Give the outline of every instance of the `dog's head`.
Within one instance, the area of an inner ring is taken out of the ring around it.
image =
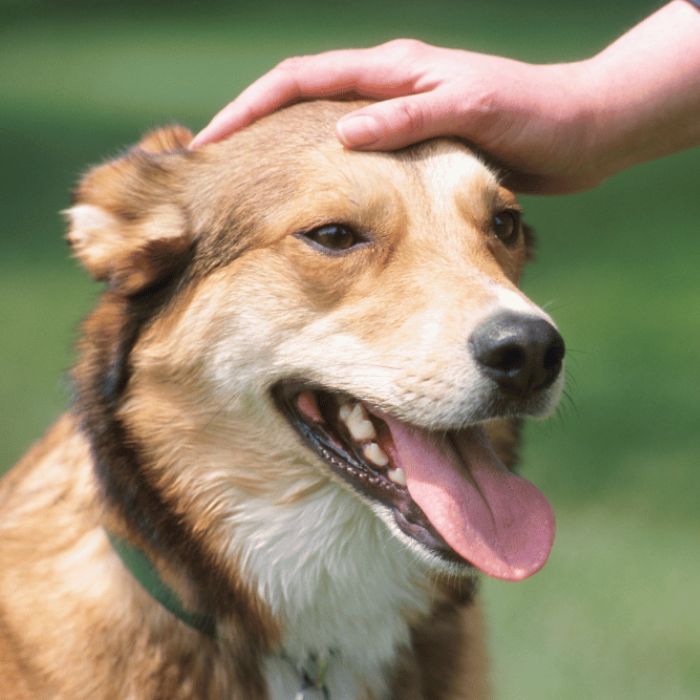
[[[395,153],[361,153],[344,150],[333,137],[333,123],[353,105],[315,102],[282,110],[222,143],[188,152],[189,133],[179,128],[155,132],[122,158],[95,169],[83,180],[70,213],[69,240],[86,269],[109,286],[101,306],[87,325],[83,367],[76,375],[109,403],[136,442],[164,466],[168,459],[181,465],[159,472],[168,489],[184,484],[205,513],[224,507],[219,500],[274,487],[286,499],[297,485],[331,481],[356,493],[403,541],[435,562],[468,562],[499,578],[520,579],[536,571],[547,559],[553,536],[553,515],[541,493],[503,467],[487,438],[488,426],[500,418],[547,415],[557,402],[562,383],[563,343],[550,318],[516,288],[532,244],[514,197],[467,147],[453,140],[435,140]]]

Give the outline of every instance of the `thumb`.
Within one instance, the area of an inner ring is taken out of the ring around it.
[[[341,142],[348,148],[366,150],[394,150],[432,137],[456,135],[458,116],[446,103],[437,96],[435,91],[423,93],[382,101],[344,116],[336,125],[336,132]]]

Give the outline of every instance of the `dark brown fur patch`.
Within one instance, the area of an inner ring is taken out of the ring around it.
[[[188,269],[194,259],[196,243],[187,231],[178,236],[149,239],[131,251],[126,238],[124,254],[113,263],[108,276],[109,286],[96,309],[85,322],[79,347],[80,358],[73,373],[75,399],[74,406],[82,430],[90,442],[96,474],[114,521],[121,524],[123,534],[154,557],[168,561],[185,572],[194,584],[194,604],[199,611],[214,617],[237,618],[239,629],[246,629],[250,640],[236,662],[246,667],[243,677],[260,680],[257,674],[257,658],[269,644],[273,633],[267,621],[248,605],[249,593],[240,588],[219,568],[214,556],[205,548],[150,479],[147,461],[118,414],[121,401],[128,388],[131,375],[131,353],[140,336],[154,319],[166,311],[175,293],[183,294],[186,286],[194,283]],[[78,202],[102,207],[122,220],[127,230],[147,221],[150,211],[143,199],[155,186],[160,193],[156,201],[164,204],[163,183],[169,176],[169,167],[158,162],[161,153],[182,147],[187,139],[184,131],[170,129],[149,134],[139,146],[143,151],[133,150],[118,162],[103,166],[87,176],[78,192]]]
[[[75,408],[80,420],[80,426],[90,442],[96,474],[108,504],[118,515],[130,539],[149,552],[181,566],[196,584],[197,597],[195,602],[198,610],[213,616],[235,616],[251,633],[250,653],[255,657],[269,643],[271,631],[255,610],[249,609],[247,592],[236,591],[230,580],[219,568],[216,561],[201,544],[150,480],[146,461],[117,414],[130,378],[130,353],[140,334],[152,319],[166,307],[179,279],[173,279],[171,283],[145,294],[124,298],[112,292],[106,293],[101,303],[84,325],[80,359],[73,374],[75,393]]]
[[[126,296],[145,295],[157,293],[156,287],[167,287],[180,279],[193,257],[195,244],[186,234],[178,237],[157,239],[150,241],[118,262],[113,269],[110,282],[114,291]]]

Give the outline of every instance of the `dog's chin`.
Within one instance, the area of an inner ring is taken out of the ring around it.
[[[367,405],[347,394],[314,388],[304,388],[298,383],[283,383],[274,388],[273,394],[277,404],[289,422],[311,450],[321,457],[328,467],[359,495],[405,544],[439,564],[450,562],[452,568],[469,566],[443,539],[410,496],[402,469],[393,464],[391,458],[390,433],[385,421],[378,414],[369,411]]]
[[[497,564],[488,563],[486,567],[474,563],[464,554],[470,552],[470,545],[453,547],[446,540],[460,541],[440,533],[446,531],[444,521],[438,516],[439,528],[424,511],[433,512],[432,500],[421,500],[423,507],[413,498],[422,488],[411,483],[412,473],[407,474],[408,463],[414,461],[402,449],[400,443],[412,443],[420,454],[422,440],[426,445],[425,460],[431,462],[430,450],[440,455],[447,454],[451,463],[460,462],[455,471],[463,473],[459,477],[436,478],[443,492],[449,490],[453,484],[457,492],[461,487],[457,481],[473,479],[468,464],[473,459],[464,456],[473,448],[479,454],[489,453],[497,461],[480,424],[491,419],[523,414],[512,406],[495,405],[471,424],[455,428],[430,431],[399,421],[370,404],[344,393],[295,382],[282,382],[272,389],[275,402],[290,424],[312,451],[384,521],[395,535],[433,569],[459,575],[467,575],[479,568],[497,577],[517,580],[531,574],[544,563],[528,566],[533,570],[521,575],[515,567],[501,574]],[[539,413],[542,408],[524,413]],[[481,490],[477,479],[475,491]]]

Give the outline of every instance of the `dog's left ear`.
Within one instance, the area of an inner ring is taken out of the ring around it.
[[[188,228],[184,205],[178,201],[179,191],[178,183],[192,155],[186,148],[193,136],[186,128],[175,126],[152,131],[123,156],[90,170],[76,189],[73,206],[64,212],[69,224],[67,238],[76,256],[95,279],[108,282],[113,291],[126,296],[135,294],[164,281],[183,265],[183,259],[192,249],[192,236]]]

